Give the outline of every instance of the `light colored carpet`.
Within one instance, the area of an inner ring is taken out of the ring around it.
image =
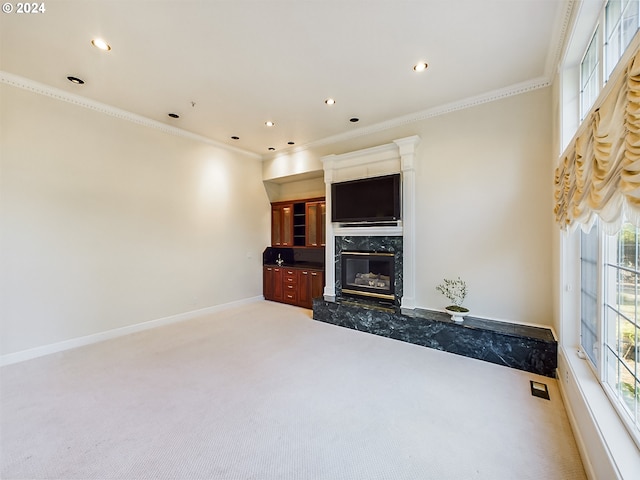
[[[313,321],[309,311],[270,302],[258,302],[216,314],[1,368],[1,473],[3,479],[323,479],[332,480],[421,479],[510,479],[585,479],[584,473],[555,380],[410,344]],[[528,380],[540,380],[550,386],[551,401],[532,397]]]

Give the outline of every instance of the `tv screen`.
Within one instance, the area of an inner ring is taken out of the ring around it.
[[[331,189],[332,196],[331,200],[332,206],[332,221],[344,223],[353,222],[385,222],[399,220],[401,216],[400,199],[400,174],[383,176],[337,183],[333,183]]]

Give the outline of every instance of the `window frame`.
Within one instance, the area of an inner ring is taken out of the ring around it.
[[[580,123],[584,120],[594,105],[603,87],[602,63],[601,58],[602,45],[601,30],[599,23],[593,33],[583,56],[580,62],[579,75],[580,78],[579,83],[579,108],[580,106],[579,119]],[[584,76],[585,70],[585,62],[589,61],[590,54],[594,54],[594,65],[588,72],[588,78],[585,82]],[[588,98],[585,97],[586,90],[590,93]],[[590,91],[593,87],[593,92]]]
[[[623,397],[612,386],[609,381],[608,358],[607,351],[612,350],[618,356],[613,347],[607,343],[608,337],[608,329],[618,329],[618,322],[612,320],[610,325],[607,315],[609,310],[619,312],[608,303],[610,298],[616,298],[619,293],[617,287],[617,281],[611,281],[606,278],[616,273],[608,269],[620,270],[620,266],[613,262],[611,257],[617,255],[616,249],[619,244],[618,237],[622,231],[613,235],[607,235],[596,221],[589,233],[580,232],[578,253],[580,269],[579,281],[580,285],[580,301],[578,329],[579,337],[579,343],[582,355],[590,369],[605,393],[611,405],[622,422],[636,445],[640,448],[640,418],[637,413],[640,408],[640,400],[635,399],[636,419],[633,418],[633,413],[628,411]],[[597,235],[597,272],[595,289],[597,293],[596,312],[597,352],[595,364],[587,351],[583,342],[582,328],[583,324],[582,297],[584,291],[582,270],[583,260],[583,248],[585,235]],[[640,229],[636,231],[636,255],[640,250],[638,243],[640,239]],[[636,307],[636,318],[638,315],[638,307]],[[638,325],[637,317],[633,322]],[[623,362],[618,357],[618,364]],[[634,380],[639,380],[636,373]]]

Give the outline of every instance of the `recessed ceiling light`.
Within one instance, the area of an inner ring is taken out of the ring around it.
[[[72,76],[68,76],[67,79],[71,82],[78,85],[81,85],[85,83],[82,79]]]
[[[349,119],[350,122],[355,123],[359,121],[359,118],[355,117],[353,117]]]
[[[273,147],[268,147],[268,150],[271,151],[275,151],[275,148]]]
[[[296,143],[292,141],[290,141],[289,140],[288,145],[293,145]]]
[[[94,38],[91,42],[94,46],[101,50],[105,51],[109,51],[111,50],[111,46],[104,41],[105,40],[98,38]]]
[[[419,72],[421,72],[427,69],[428,65],[426,62],[420,62],[413,66],[414,71]]]
[[[178,114],[174,113],[169,113],[168,116],[172,118],[176,118],[174,119],[180,118],[180,116]]]
[[[325,100],[325,104],[330,105],[334,105],[336,103],[335,99],[331,98],[328,98]]]
[[[266,123],[265,121],[265,125],[269,127],[275,126],[275,123],[271,121],[267,121]]]
[[[231,139],[235,140],[239,140],[239,137],[237,136],[231,136]]]

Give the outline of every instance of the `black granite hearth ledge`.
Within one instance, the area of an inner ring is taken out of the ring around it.
[[[440,321],[444,321],[467,328],[491,331],[517,337],[522,337],[551,342],[556,342],[552,330],[547,328],[533,326],[485,319],[471,316],[466,316],[463,323],[454,323],[449,314],[442,312],[419,309],[418,308],[412,316]]]
[[[551,331],[544,328],[513,324],[471,317],[466,317],[463,323],[453,322],[448,314],[441,312],[422,310],[417,309],[409,314],[401,312],[399,308],[392,306],[386,307],[358,301],[347,301],[329,302],[317,297],[313,302],[313,318],[319,321],[378,335],[406,342],[477,359],[554,378],[557,365],[557,344]]]

